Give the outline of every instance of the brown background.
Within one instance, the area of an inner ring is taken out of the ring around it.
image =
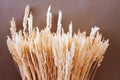
[[[22,20],[24,12],[24,9],[27,4],[29,4],[32,9],[34,17],[34,25],[39,27],[41,30],[45,25],[46,13],[47,9],[50,4],[52,5],[53,19],[53,31],[57,30],[56,29],[56,26],[55,26],[57,18],[57,13],[59,9],[62,10],[63,14],[63,26],[66,32],[68,29],[68,24],[71,20],[73,22],[74,28],[75,33],[79,27],[81,30],[81,31],[85,30],[89,32],[90,32],[91,27],[95,25],[100,27],[101,28],[100,32],[103,33],[103,36],[110,39],[110,45],[107,51],[103,62],[101,67],[99,68],[95,77],[95,80],[120,80],[120,0],[0,0],[0,80],[21,80],[13,61],[11,56],[8,51],[6,43],[7,35],[10,35],[10,29],[9,31],[10,26],[9,22],[13,16],[14,18],[15,16],[15,20],[17,20],[18,28],[21,29]]]

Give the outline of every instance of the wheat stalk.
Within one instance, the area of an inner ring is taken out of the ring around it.
[[[15,18],[12,18],[11,23],[11,29],[10,27],[12,37],[10,39],[9,35],[7,41],[8,48],[11,54],[19,69],[20,75],[21,73],[22,80],[88,80],[93,79],[94,76],[97,69],[100,65],[103,59],[104,55],[105,52],[109,44],[108,45],[109,40],[106,40],[102,39],[102,35],[98,32],[99,28],[97,27],[93,27],[89,36],[87,36],[85,31],[81,33],[79,29],[77,34],[72,34],[72,21],[69,25],[69,31],[66,33],[64,33],[64,28],[63,30],[61,22],[62,18],[62,13],[60,10],[59,13],[58,18],[57,31],[54,33],[51,32],[52,22],[52,13],[50,12],[51,8],[51,6],[49,6],[48,11],[46,16],[47,18],[46,23],[47,23],[45,28],[40,31],[39,31],[38,27],[33,28],[33,19],[32,12],[30,12],[30,9],[28,5],[25,10],[25,13],[23,21],[23,30],[16,31],[16,23],[14,19]]]

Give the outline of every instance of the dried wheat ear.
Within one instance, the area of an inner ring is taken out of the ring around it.
[[[69,31],[66,33],[64,33],[64,28],[63,30],[61,22],[62,18],[62,13],[63,12],[59,11],[57,26],[57,31],[54,33],[51,32],[52,22],[52,13],[50,12],[51,8],[51,6],[49,6],[46,17],[47,17],[46,23],[46,27],[40,31],[39,31],[38,27],[33,28],[33,18],[32,13],[28,5],[25,10],[25,13],[23,21],[23,30],[18,30],[20,31],[16,32],[16,23],[14,19],[15,18],[12,18],[10,31],[11,31],[11,38],[8,36],[7,42],[8,48],[18,68],[21,75],[22,80],[92,80],[94,76],[96,71],[100,65],[103,59],[105,51],[109,45],[109,40],[106,40],[102,39],[102,35],[98,32],[99,28],[97,27],[93,27],[89,36],[86,35],[86,32],[80,32],[80,30],[79,29],[77,34],[72,34],[72,23],[69,24]]]

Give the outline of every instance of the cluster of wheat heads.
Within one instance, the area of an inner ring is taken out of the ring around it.
[[[97,69],[100,65],[103,59],[104,55],[105,52],[109,44],[108,45],[108,40],[106,40],[102,39],[102,35],[98,32],[99,28],[97,27],[93,27],[89,36],[87,36],[85,31],[81,33],[79,29],[77,33],[72,34],[72,23],[69,24],[69,31],[66,33],[64,33],[64,28],[63,30],[61,22],[62,18],[62,13],[60,10],[58,16],[57,31],[53,33],[52,31],[51,33],[52,21],[52,14],[50,11],[51,7],[49,6],[46,17],[47,17],[46,23],[46,27],[40,31],[39,31],[38,27],[33,28],[33,17],[29,7],[28,5],[25,10],[25,14],[23,20],[23,30],[16,31],[16,23],[14,19],[15,18],[12,18],[10,31],[11,31],[11,38],[8,36],[7,42],[8,48],[11,54],[19,69],[20,75],[21,73],[22,80],[88,80],[93,79],[94,76]]]

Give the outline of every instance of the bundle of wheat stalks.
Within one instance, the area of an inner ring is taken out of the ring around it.
[[[20,75],[21,73],[22,80],[88,80],[93,79],[94,76],[97,69],[100,65],[102,60],[103,60],[104,54],[109,44],[108,45],[108,40],[104,40],[102,39],[102,35],[98,32],[99,28],[97,27],[92,28],[91,32],[89,36],[86,35],[86,32],[80,32],[80,30],[79,29],[77,34],[72,34],[72,23],[70,23],[69,27],[69,31],[66,33],[64,33],[64,28],[63,30],[61,22],[62,18],[62,13],[63,12],[59,11],[57,27],[57,31],[55,33],[51,32],[52,22],[52,14],[50,11],[51,7],[49,6],[47,14],[46,27],[40,31],[39,31],[38,27],[34,28],[33,27],[33,17],[29,7],[28,5],[25,10],[25,13],[23,21],[23,30],[16,31],[16,24],[14,20],[14,17],[11,21],[11,29],[10,27],[12,37],[10,39],[9,35],[7,41],[8,48],[11,54],[19,69]]]

